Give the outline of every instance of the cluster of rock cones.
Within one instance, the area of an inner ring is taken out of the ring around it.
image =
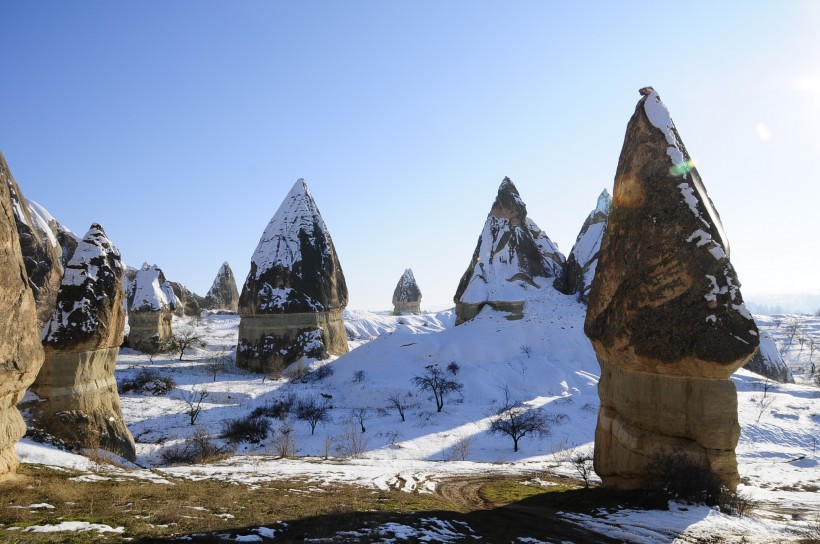
[[[739,435],[735,389],[728,376],[750,358],[759,344],[758,329],[744,305],[720,219],[663,103],[652,88],[645,89],[628,126],[616,173],[612,199],[605,190],[585,222],[568,259],[530,218],[514,183],[505,177],[455,296],[457,324],[471,320],[488,306],[515,319],[525,315],[528,292],[551,286],[589,304],[585,327],[601,366],[599,421],[596,431],[595,468],[607,486],[639,487],[647,462],[659,453],[683,452],[734,487],[738,480],[734,451]],[[0,475],[14,469],[13,445],[24,429],[15,405],[29,385],[44,400],[38,409],[48,414],[62,414],[53,427],[69,441],[83,444],[96,432],[101,445],[133,460],[135,444],[123,422],[112,374],[124,324],[123,302],[127,296],[132,346],[170,335],[171,312],[195,313],[201,307],[233,309],[241,316],[236,364],[250,370],[275,373],[302,357],[324,358],[348,350],[342,314],[348,300],[346,283],[331,237],[304,179],[296,182],[261,237],[240,295],[227,262],[206,297],[198,297],[179,284],[167,281],[159,267],[149,265],[126,271],[101,226],[95,224],[81,241],[56,225],[43,227],[24,204],[17,186],[0,157],[2,224],[0,319],[5,320],[0,339],[0,426]],[[410,268],[400,278],[393,297],[394,313],[420,312],[421,293]]]

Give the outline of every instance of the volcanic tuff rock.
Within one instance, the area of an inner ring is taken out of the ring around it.
[[[165,277],[161,269],[155,265],[144,263],[142,267],[135,275],[129,286],[128,299],[129,345],[137,349],[148,349],[149,345],[168,341],[172,335],[171,323],[173,311],[176,307],[176,298],[172,287]]]
[[[240,325],[237,352],[237,365],[255,371],[276,372],[302,357],[324,358],[329,353],[339,355],[348,352],[347,337],[341,315],[348,299],[346,283],[330,235],[304,179],[298,179],[265,230],[252,257],[250,271],[244,284],[239,303]]]
[[[474,318],[486,304],[497,310],[510,312],[510,319],[522,318],[528,291],[539,288],[547,283],[546,279],[560,275],[564,257],[541,229],[527,217],[526,207],[512,181],[505,177],[499,188],[498,194],[485,223],[469,266],[461,279],[455,295],[457,325]]]
[[[393,315],[399,315],[406,313],[420,313],[420,304],[422,295],[414,277],[412,270],[408,268],[404,272],[399,281],[393,293],[392,302],[394,306]]]
[[[613,201],[590,297],[584,331],[592,342],[601,368],[599,387],[601,404],[595,438],[595,469],[606,485],[625,488],[640,487],[647,463],[653,455],[681,451],[733,487],[738,483],[735,449],[740,433],[737,415],[737,394],[730,375],[747,361],[758,345],[758,330],[742,299],[737,278],[729,257],[729,246],[720,219],[665,107],[655,90],[646,87],[629,123],[616,172]]]
[[[49,237],[48,231],[44,228],[47,226],[61,248],[60,262],[63,269],[72,256],[81,238],[60,223],[40,204],[32,200],[26,199],[28,206],[34,220],[35,225],[39,225],[39,230]]]
[[[580,301],[587,303],[598,261],[600,248],[607,222],[611,205],[611,197],[605,188],[598,198],[596,207],[587,217],[577,237],[574,245],[566,261],[563,276],[556,280],[555,285],[558,290],[566,294],[577,294]]]
[[[201,307],[204,302],[204,298],[197,295],[191,291],[183,284],[176,282],[169,282],[175,296],[176,307],[174,313],[180,317],[185,316],[192,316],[197,317],[201,316],[202,311]]]
[[[124,422],[114,373],[125,321],[124,294],[122,285],[123,269],[119,252],[112,244],[99,224],[94,224],[78,245],[66,267],[52,316],[44,328],[42,340],[45,352],[45,362],[31,389],[43,400],[35,406],[36,415],[48,432],[69,444],[80,447],[101,447],[117,453],[131,461],[135,460],[135,443]]]
[[[26,275],[15,217],[15,209],[19,201],[13,201],[10,194],[10,187],[16,187],[2,154],[0,154],[0,479],[6,478],[19,464],[14,444],[25,434],[25,425],[16,406],[39,371],[43,361],[43,351],[39,339],[39,329],[33,292]]]
[[[215,310],[220,310],[232,312],[237,312],[239,304],[239,294],[235,278],[231,269],[228,263],[224,261],[210,289],[205,297],[204,308]]]
[[[794,383],[794,378],[791,371],[785,363],[773,339],[764,331],[760,331],[760,341],[759,348],[744,366],[745,369],[781,383]]]
[[[1,153],[0,156],[0,167],[3,171],[3,177],[9,191],[21,248],[28,279],[34,295],[37,306],[38,322],[41,326],[48,320],[53,309],[63,272],[63,268],[60,260],[62,249],[48,224],[41,216],[32,212],[19,187],[10,172]]]

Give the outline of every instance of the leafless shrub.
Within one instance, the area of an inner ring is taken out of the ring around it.
[[[230,453],[230,449],[226,447],[221,447],[212,440],[210,436],[202,429],[198,429],[195,433],[180,443],[169,447],[162,451],[161,456],[162,460],[167,464],[196,464],[215,461],[223,458]]]
[[[337,444],[336,449],[340,456],[348,458],[360,458],[367,449],[367,439],[364,433],[359,432],[356,422],[350,420],[343,428],[342,433],[336,439]]]

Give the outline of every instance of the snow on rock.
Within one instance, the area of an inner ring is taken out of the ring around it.
[[[253,371],[276,372],[302,357],[325,358],[329,355],[339,355],[349,351],[341,313],[348,302],[347,286],[331,237],[305,181],[298,179],[267,226],[251,259],[251,266],[239,299],[240,328],[237,349],[237,365]],[[321,339],[315,341],[317,330]]]
[[[142,269],[138,270],[130,287],[131,289],[128,299],[128,308],[130,312],[174,310],[176,306],[176,298],[171,285],[166,279],[164,274],[158,266],[144,263]]]
[[[587,217],[577,237],[564,268],[564,274],[555,281],[556,288],[567,294],[576,294],[583,303],[588,301],[598,261],[600,247],[608,219],[611,206],[611,197],[605,188],[598,198],[596,207]]]
[[[498,194],[485,223],[469,266],[462,277],[454,297],[456,305],[456,323],[460,324],[473,318],[486,306],[509,312],[511,318],[519,318],[523,315],[525,302],[533,292],[550,283],[547,279],[559,274],[564,259],[556,247],[534,222],[528,221],[526,207],[512,181],[505,177],[499,188]]]
[[[752,357],[743,367],[750,371],[781,383],[794,383],[794,377],[791,371],[786,365],[775,342],[766,331],[760,331],[760,344],[758,349]]]
[[[394,291],[392,301],[394,306],[393,315],[400,315],[406,313],[419,313],[422,295],[412,271],[409,267],[403,273]]]

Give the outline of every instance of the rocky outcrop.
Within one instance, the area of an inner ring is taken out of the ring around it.
[[[187,316],[200,317],[202,312],[202,306],[204,299],[191,291],[183,284],[176,282],[169,282],[175,296],[175,304],[176,302],[175,314],[180,317]]]
[[[52,233],[60,247],[60,262],[63,269],[72,256],[81,238],[60,223],[40,204],[32,200],[26,200],[35,225],[39,225],[38,230],[48,237],[48,230]]]
[[[43,361],[43,352],[39,337],[39,328],[33,291],[28,281],[22,255],[15,215],[15,209],[19,201],[13,201],[10,194],[10,187],[16,187],[2,154],[0,154],[0,480],[7,478],[19,464],[14,444],[25,434],[25,424],[16,406],[39,371]]]
[[[237,312],[239,305],[239,294],[235,278],[231,269],[228,263],[224,261],[210,289],[206,295],[204,300],[203,307],[207,309],[231,312]]]
[[[568,295],[576,294],[579,300],[585,303],[589,301],[589,296],[598,261],[600,248],[607,222],[611,205],[611,197],[605,188],[598,198],[596,207],[587,217],[578,235],[564,266],[564,274],[555,283],[555,287],[560,291]]]
[[[560,275],[564,259],[556,247],[536,224],[527,218],[526,207],[512,181],[505,177],[499,188],[498,194],[485,223],[469,266],[462,277],[454,297],[456,308],[456,325],[472,319],[486,306],[509,313],[509,318],[516,319],[523,317],[525,301],[531,291],[553,282],[555,277]]]
[[[414,277],[412,270],[408,268],[404,272],[399,281],[393,293],[392,302],[394,306],[393,315],[400,315],[409,313],[420,314],[420,304],[422,295]]]
[[[348,299],[346,283],[330,235],[304,179],[298,179],[266,228],[252,257],[250,271],[244,284],[239,303],[240,325],[237,352],[237,366],[255,371],[277,372],[302,357],[324,358],[329,354],[339,355],[348,352],[347,337],[341,315]]]
[[[163,343],[169,340],[172,335],[171,325],[173,313],[176,308],[176,298],[172,287],[159,267],[145,263],[129,283],[128,301],[127,305],[128,311],[129,332],[128,345],[136,349],[149,350],[159,343]]]
[[[758,330],[742,299],[736,274],[729,258],[729,245],[719,217],[663,103],[653,89],[646,87],[629,123],[616,172],[613,201],[589,300],[585,331],[592,343],[601,367],[599,390],[601,403],[595,437],[594,467],[606,486],[625,488],[640,487],[650,457],[680,451],[734,488],[739,481],[734,451],[740,434],[737,413],[737,394],[730,375],[750,358],[758,344]]]
[[[773,339],[764,331],[760,331],[760,341],[759,348],[744,366],[745,369],[758,374],[774,381],[782,383],[794,383],[794,378],[792,372],[785,363]]]
[[[56,308],[44,329],[42,341],[45,352],[45,363],[31,388],[41,400],[35,407],[36,417],[50,434],[75,447],[100,447],[114,452],[130,460],[135,461],[135,443],[124,422],[114,372],[125,320],[124,293],[122,286],[123,269],[119,252],[110,241],[100,225],[93,224],[68,261],[57,297]]]
[[[38,322],[41,327],[49,318],[54,307],[63,271],[60,258],[62,251],[60,244],[48,224],[40,215],[32,212],[17,183],[11,175],[1,154],[0,156],[5,178],[11,200],[21,249],[28,279],[34,295],[37,307]]]

